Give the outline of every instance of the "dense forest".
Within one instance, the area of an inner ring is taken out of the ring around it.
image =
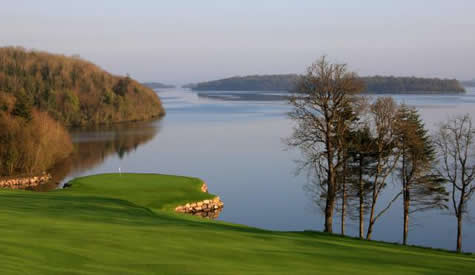
[[[408,77],[392,77],[374,76],[372,77],[362,77],[365,87],[364,92],[367,93],[458,93],[466,91],[457,80],[453,79],[424,78]],[[286,74],[282,75],[256,75],[240,77],[233,77],[219,80],[186,85],[185,87],[200,91],[212,90],[233,91],[241,90],[244,91],[292,91],[298,82],[299,76],[295,74]]]
[[[141,84],[149,88],[154,89],[162,89],[171,88],[175,88],[175,86],[174,85],[170,85],[158,82],[143,82]]]
[[[14,47],[0,48],[0,130],[0,176],[22,173],[37,173],[43,171],[72,152],[73,148],[69,135],[65,127],[79,126],[141,120],[164,115],[164,110],[158,97],[154,91],[141,85],[128,76],[122,77],[111,75],[93,64],[76,57],[68,57]]]
[[[76,57],[69,57],[34,51],[28,51],[21,48],[7,47],[9,48],[0,48],[0,91],[14,95],[16,99],[39,110],[47,113],[66,126],[77,126],[115,122],[139,120],[162,115],[164,111],[156,93],[127,76],[125,77],[113,76],[95,65]]]

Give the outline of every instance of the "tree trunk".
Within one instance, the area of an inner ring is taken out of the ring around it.
[[[342,199],[342,204],[341,221],[341,235],[345,236],[345,219],[346,211],[345,213],[346,197],[346,185],[343,181]]]
[[[371,240],[373,228],[374,222],[375,207],[374,202],[373,202],[370,213],[370,216],[368,228],[366,239],[369,240]]]
[[[324,232],[333,233],[333,216],[335,201],[334,179],[334,175],[332,170],[330,167],[329,172],[329,174],[327,186],[327,195],[325,211],[325,225]]]
[[[363,159],[364,158],[360,157],[359,166],[359,238],[362,239],[364,238],[364,189],[364,185],[362,176],[363,174],[362,166],[363,164]]]
[[[333,216],[334,203],[334,199],[330,197],[327,198],[327,199],[325,211],[325,225],[324,232],[332,233],[333,232],[332,228]]]
[[[461,253],[462,251],[462,213],[460,212],[457,216],[457,250],[456,248],[457,253]]]
[[[342,202],[341,221],[341,235],[345,236],[345,226],[346,206],[346,182],[347,168],[347,164],[345,159],[344,162],[345,160],[343,167],[342,187]]]
[[[462,181],[463,187],[461,191],[458,207],[456,214],[457,220],[457,246],[456,250],[458,254],[462,252],[462,228],[463,220],[462,222],[463,217],[464,205],[465,199],[464,201],[466,191],[464,181],[465,183],[465,179],[462,175]],[[466,172],[465,171],[464,166],[462,169],[462,173]]]
[[[404,222],[403,241],[403,245],[407,245],[408,230],[409,220],[409,200],[405,195],[404,204]]]
[[[406,174],[406,159],[405,148],[403,148],[402,161],[402,174],[403,196],[403,213],[404,217],[403,232],[403,245],[407,245],[408,225],[409,206],[410,196]]]
[[[377,193],[377,183],[378,179],[376,178],[373,183],[373,190],[371,206],[369,223],[368,228],[366,239],[369,240],[371,240],[373,228],[375,220],[375,207],[377,196],[376,191]]]
[[[326,137],[326,146],[325,144],[326,150],[328,171],[327,174],[327,191],[325,211],[325,221],[324,232],[333,233],[333,216],[335,201],[335,196],[336,192],[335,187],[335,174],[333,163],[333,157],[334,157],[331,145],[329,132],[327,130]],[[325,129],[330,129],[330,126],[327,118],[327,128]]]

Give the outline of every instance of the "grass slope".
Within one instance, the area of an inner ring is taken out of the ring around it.
[[[376,242],[369,242],[309,232],[274,232],[176,214],[169,210],[175,205],[208,198],[213,196],[200,192],[201,180],[192,178],[146,174],[106,174],[75,179],[71,188],[47,193],[37,193],[25,191],[0,191],[0,268],[2,274],[214,274],[420,274],[473,274],[475,267],[475,257],[427,249],[406,247]]]

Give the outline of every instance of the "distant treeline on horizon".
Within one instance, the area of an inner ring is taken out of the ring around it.
[[[159,82],[143,82],[141,84],[149,88],[154,89],[160,89],[171,88],[175,88],[175,86],[174,85],[170,85]]]
[[[475,79],[471,79],[473,80],[466,81],[462,81],[462,85],[469,87],[475,87]]]
[[[372,76],[368,77],[361,77],[365,85],[364,93],[457,93],[463,93],[465,90],[461,83],[455,79],[424,78],[410,77],[378,76]],[[298,74],[284,74],[280,75],[264,75],[238,76],[218,80],[185,85],[182,87],[200,91],[214,90],[231,91],[294,91],[299,78]]]

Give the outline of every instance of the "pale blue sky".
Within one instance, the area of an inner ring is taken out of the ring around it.
[[[159,81],[178,84],[238,75],[274,73],[300,73],[315,59],[325,53],[334,61],[349,63],[350,68],[362,75],[383,74],[446,77],[464,79],[475,79],[475,0],[384,0],[311,1],[285,0],[187,0],[160,1],[92,0],[73,1],[59,0],[0,0],[0,46],[16,45],[70,55],[77,54],[116,74],[130,73],[134,77],[142,81]]]

